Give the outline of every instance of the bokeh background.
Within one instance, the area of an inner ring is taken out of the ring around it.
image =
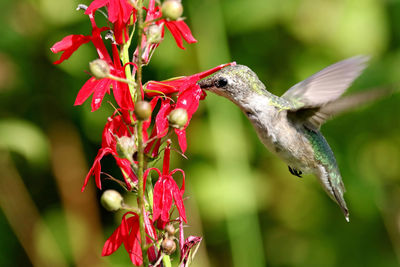
[[[323,126],[322,130],[335,153],[347,190],[345,197],[350,208],[351,222],[347,223],[337,205],[327,197],[313,176],[307,175],[300,179],[289,174],[286,165],[262,146],[250,124],[235,106],[226,100],[210,94],[202,103],[188,129],[189,143],[186,160],[174,153],[173,167],[183,167],[187,176],[187,208],[189,223],[186,234],[203,235],[204,240],[192,266],[400,266],[400,95],[397,94],[339,117]],[[73,103],[78,91],[87,78],[88,62],[97,57],[92,45],[84,45],[69,60],[58,66],[51,65],[60,55],[52,55],[48,48],[67,34],[89,34],[90,28],[87,17],[74,9],[80,2],[76,0],[1,0],[0,5],[0,198],[0,266],[131,266],[129,259],[123,249],[106,259],[100,256],[103,243],[120,221],[120,214],[107,213],[99,205],[100,193],[95,189],[93,181],[84,193],[80,192],[82,182],[100,146],[102,128],[113,109],[105,101],[100,110],[92,113],[88,104],[74,108]],[[400,86],[400,0],[395,0],[184,0],[184,13],[198,43],[186,46],[186,51],[178,49],[169,32],[145,71],[145,80],[160,80],[175,76],[188,75],[231,61],[247,65],[253,69],[271,92],[280,95],[289,87],[324,67],[347,57],[359,54],[372,55],[370,66],[348,91],[353,92],[379,86]],[[113,159],[103,160],[103,171],[118,175]],[[105,182],[105,188],[114,187],[113,183]]]

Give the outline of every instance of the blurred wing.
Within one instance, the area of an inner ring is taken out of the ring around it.
[[[295,108],[294,110],[311,107],[318,107],[335,100],[339,98],[351,84],[361,73],[366,66],[366,63],[369,58],[364,56],[357,56],[336,63],[316,73],[305,80],[295,85],[282,95],[282,97],[291,102]]]
[[[313,128],[319,129],[322,124],[329,119],[344,112],[348,111],[364,104],[371,102],[389,95],[395,91],[393,88],[376,88],[378,89],[367,90],[369,91],[360,92],[341,98],[335,101],[329,103],[321,107],[311,108],[306,108],[295,111],[292,111],[290,116],[296,116],[296,118],[301,120],[313,126]]]

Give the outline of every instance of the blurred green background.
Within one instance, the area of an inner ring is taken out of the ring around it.
[[[308,175],[301,179],[291,176],[286,165],[262,146],[250,124],[234,105],[222,98],[210,94],[202,103],[188,129],[188,161],[175,154],[172,167],[183,167],[187,176],[187,209],[189,224],[185,234],[203,235],[204,240],[192,266],[400,266],[400,98],[398,94],[339,117],[323,126],[322,130],[335,153],[347,190],[345,195],[350,211],[350,223],[346,223],[338,206],[327,197],[314,177]],[[102,244],[120,222],[120,216],[105,212],[98,204],[100,195],[92,182],[84,193],[80,192],[82,182],[100,146],[102,128],[113,109],[104,101],[101,110],[91,113],[89,103],[78,107],[72,106],[78,91],[87,78],[88,62],[97,57],[93,45],[84,45],[69,60],[58,66],[51,65],[60,55],[52,55],[49,48],[67,34],[90,34],[88,18],[74,9],[80,2],[76,0],[1,0],[0,5],[0,117],[0,266],[131,266],[129,259],[123,248],[111,257],[100,257]],[[253,69],[271,92],[280,95],[289,87],[326,66],[347,57],[359,54],[372,55],[370,66],[348,91],[352,92],[378,86],[400,85],[400,0],[206,0],[202,1],[184,0],[184,13],[198,43],[186,46],[186,51],[178,49],[169,32],[144,71],[145,79],[162,80],[173,76],[188,75],[231,61],[247,65]],[[119,176],[112,158],[102,160],[103,171]],[[104,188],[114,187],[112,183],[104,181]]]

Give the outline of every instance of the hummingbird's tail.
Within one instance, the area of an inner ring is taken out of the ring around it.
[[[347,222],[349,222],[349,211],[346,203],[343,196],[346,190],[345,189],[340,173],[336,167],[331,168],[327,168],[324,166],[319,166],[319,173],[317,173],[318,179],[324,189],[329,196],[333,200],[338,204],[342,211],[344,215]]]
[[[343,189],[341,190],[336,189],[338,188],[333,188],[334,201],[337,202],[343,213],[347,222],[349,222],[349,211],[347,207],[347,205],[344,199],[343,194],[345,190],[344,190],[344,186],[342,182],[341,181],[341,186]]]

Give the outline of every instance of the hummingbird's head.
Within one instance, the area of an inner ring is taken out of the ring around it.
[[[198,82],[198,83],[202,89],[210,91],[227,98],[235,102],[239,102],[244,100],[248,97],[254,94],[263,94],[263,91],[265,91],[265,87],[262,82],[258,79],[257,75],[249,68],[243,65],[234,65],[232,66],[228,66],[215,73],[214,75],[208,78],[202,80]]]

